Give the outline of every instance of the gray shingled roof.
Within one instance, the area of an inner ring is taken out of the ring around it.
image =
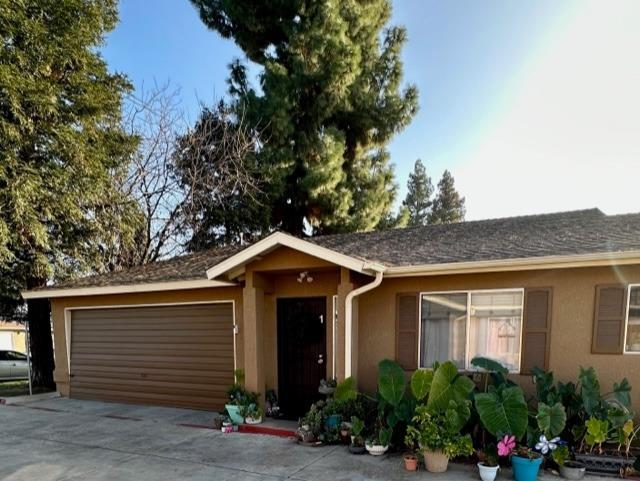
[[[308,240],[319,245],[347,255],[389,266],[423,265],[472,261],[495,260],[640,250],[640,213],[608,216],[596,209],[515,217],[380,231],[319,236]],[[226,247],[178,257],[118,272],[71,280],[44,289],[124,285],[183,280],[206,279],[206,270],[241,250],[237,247]]]
[[[238,246],[216,248],[173,258],[106,274],[101,274],[65,281],[43,289],[49,289],[76,288],[139,284],[161,282],[207,279],[206,270],[241,250]]]
[[[318,237],[310,241],[345,254],[363,257],[370,261],[389,266],[423,265],[472,261],[495,260],[564,255],[640,250],[640,214],[608,216],[597,209],[586,210],[475,221],[373,232],[344,234]]]

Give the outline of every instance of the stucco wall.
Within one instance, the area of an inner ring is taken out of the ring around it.
[[[54,344],[56,367],[54,373],[54,378],[58,391],[63,395],[69,395],[69,382],[68,359],[65,330],[65,309],[70,308],[104,306],[125,306],[147,304],[164,304],[227,300],[235,302],[235,323],[240,326],[240,332],[236,339],[238,367],[242,367],[244,357],[243,353],[242,330],[243,319],[242,312],[242,291],[240,287],[226,287],[224,288],[208,288],[148,293],[88,296],[69,298],[52,299],[51,303],[54,337]]]
[[[378,288],[361,296],[359,304],[359,359],[358,382],[361,389],[372,391],[376,389],[377,362],[384,358],[395,358],[395,320],[396,294],[400,292],[413,292],[482,289],[539,287],[553,287],[553,301],[550,354],[549,363],[551,369],[559,380],[576,380],[579,365],[593,366],[599,374],[603,390],[609,390],[613,382],[627,376],[633,388],[632,395],[635,406],[640,410],[640,355],[611,355],[591,354],[592,334],[596,285],[610,283],[640,283],[640,266],[626,266],[617,268],[587,268],[487,274],[388,279]],[[526,387],[531,387],[530,377],[519,376],[519,381]]]

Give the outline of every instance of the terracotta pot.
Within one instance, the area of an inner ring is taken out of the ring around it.
[[[447,471],[449,458],[440,450],[424,450],[424,459],[426,470],[432,473],[441,473]]]
[[[418,457],[413,454],[405,454],[403,457],[405,468],[408,471],[417,471],[418,465]]]

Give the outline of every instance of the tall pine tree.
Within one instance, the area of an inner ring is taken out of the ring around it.
[[[401,49],[406,40],[406,31],[400,27],[386,27],[391,15],[391,0],[285,0],[270,2],[259,0],[191,0],[206,25],[224,37],[233,39],[251,61],[260,66],[259,89],[253,87],[247,79],[246,66],[237,60],[231,64],[230,91],[238,112],[252,124],[261,126],[263,146],[257,159],[270,178],[268,194],[271,226],[300,235],[309,227],[315,233],[372,229],[387,216],[394,200],[395,187],[393,172],[386,147],[392,137],[409,123],[417,110],[417,89],[413,86],[402,89]]]
[[[4,306],[19,306],[21,290],[42,287],[50,280],[65,277],[75,270],[90,271],[99,260],[105,234],[118,237],[117,242],[125,242],[128,229],[121,221],[135,219],[135,209],[120,198],[114,186],[114,176],[121,174],[129,155],[135,148],[136,140],[123,132],[120,125],[122,95],[131,87],[123,76],[110,74],[104,61],[96,51],[106,33],[115,26],[117,19],[116,0],[0,0],[1,29],[0,34],[0,297]],[[27,306],[33,364],[34,384],[53,387],[53,360],[49,306],[47,300],[30,300]]]
[[[408,191],[403,205],[407,208],[409,215],[408,225],[413,226],[419,226],[427,224],[432,204],[433,186],[431,179],[427,174],[426,168],[420,159],[417,159],[414,165],[414,170],[409,175],[407,186]]]
[[[429,216],[428,223],[433,224],[442,224],[463,221],[466,213],[465,202],[465,198],[460,196],[455,188],[454,179],[449,171],[445,170],[441,179],[438,184],[438,191],[434,200],[432,210]]]

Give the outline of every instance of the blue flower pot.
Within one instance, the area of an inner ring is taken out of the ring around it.
[[[240,413],[240,406],[227,404],[225,407],[229,415],[230,419],[233,424],[243,424],[244,422],[244,418]]]
[[[325,420],[325,427],[329,429],[337,428],[339,425],[341,420],[341,416],[337,414],[335,414],[328,416]]]
[[[512,456],[511,461],[513,472],[513,476],[516,481],[536,481],[539,470],[542,463],[542,457],[539,457],[531,459],[527,457]]]

